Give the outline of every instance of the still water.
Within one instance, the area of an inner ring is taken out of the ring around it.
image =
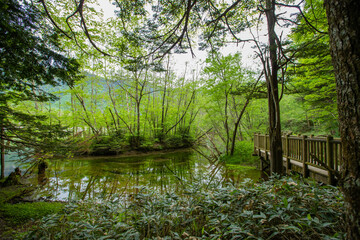
[[[229,168],[222,164],[211,163],[199,154],[192,151],[177,151],[177,152],[135,156],[119,157],[109,157],[85,158],[61,160],[53,160],[49,162],[49,166],[44,179],[38,179],[40,187],[36,194],[37,198],[66,201],[95,198],[100,199],[107,199],[114,196],[121,197],[127,197],[140,192],[146,187],[148,191],[155,191],[161,193],[179,191],[189,184],[201,182],[205,184],[214,183],[222,184],[227,183],[237,184],[246,178],[250,178],[256,181],[260,176],[260,172],[253,168],[247,168],[237,167]]]

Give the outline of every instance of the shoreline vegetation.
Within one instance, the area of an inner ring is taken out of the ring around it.
[[[141,136],[126,136],[115,131],[114,133],[106,135],[101,135],[77,136],[69,139],[70,143],[67,144],[67,148],[73,155],[78,156],[84,155],[87,156],[104,156],[119,155],[133,151],[140,152],[146,152],[189,148],[197,144],[197,139],[196,139],[188,134],[179,134],[169,135],[163,138],[157,138]]]
[[[205,185],[201,183],[184,184],[181,194],[172,192],[161,194],[145,186],[140,187],[140,192],[129,197],[125,204],[124,199],[100,200],[75,201],[70,203],[50,202],[24,202],[12,204],[6,202],[9,197],[24,192],[25,186],[18,186],[11,191],[1,188],[1,194],[0,221],[4,227],[0,234],[1,239],[151,239],[343,239],[345,235],[343,196],[337,187],[321,185],[294,175],[289,177],[271,177],[269,181],[254,182],[246,179],[239,187],[234,187],[228,184],[224,186],[217,184]]]
[[[4,226],[0,232],[0,239],[73,239],[78,238],[91,239],[224,239],[343,239],[345,235],[343,220],[344,214],[343,198],[338,188],[330,186],[323,186],[309,180],[302,179],[298,176],[282,177],[276,176],[265,182],[244,181],[239,187],[215,185],[205,186],[199,183],[184,184],[180,193],[168,193],[160,194],[152,191],[149,186],[140,186],[140,193],[127,197],[127,204],[115,197],[111,200],[89,200],[68,202],[52,201],[32,201],[26,198],[36,187],[30,187],[25,184],[5,187],[0,187],[0,223]],[[240,170],[254,167],[254,159],[242,158],[252,151],[250,144],[244,143],[237,147],[236,157],[222,156],[217,159],[225,164],[231,170]],[[108,158],[122,158],[136,156],[144,156],[188,151],[192,148],[182,148],[180,149],[166,149],[145,152],[133,150],[114,156],[90,156],[97,159]],[[76,156],[77,159],[87,158],[84,156]]]

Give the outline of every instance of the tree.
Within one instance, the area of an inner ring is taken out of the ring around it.
[[[204,92],[209,94],[209,102],[206,103],[204,107],[208,114],[207,118],[211,120],[213,127],[225,145],[225,154],[232,156],[234,155],[236,138],[239,131],[239,125],[242,118],[249,103],[257,89],[257,84],[262,76],[262,73],[256,82],[254,81],[252,72],[241,66],[241,56],[238,52],[237,54],[224,56],[218,53],[210,53],[206,61],[207,65],[204,69],[204,74],[206,77],[204,85]],[[219,123],[221,121],[225,134],[220,129]],[[217,116],[221,116],[219,120]]]
[[[342,180],[341,186],[344,196],[346,209],[347,239],[360,239],[360,139],[360,61],[360,19],[359,15],[360,7],[360,2],[356,0],[325,0],[325,6],[329,25],[330,47],[335,74],[337,94],[340,134],[342,139],[343,155],[343,163],[341,172]]]
[[[269,128],[270,150],[271,153],[270,158],[270,174],[274,173],[283,174],[282,144],[281,135],[280,110],[280,103],[278,87],[279,83],[278,78],[278,71],[280,68],[278,53],[278,50],[281,49],[281,44],[279,47],[279,43],[280,42],[276,43],[277,37],[275,30],[275,24],[277,20],[275,14],[276,5],[275,4],[275,0],[266,0],[264,10],[266,15],[267,23],[269,50],[269,54],[268,58],[261,57],[263,68],[265,72],[265,76],[267,84],[268,99],[269,119]]]
[[[241,55],[239,54],[224,56],[215,53],[211,54],[206,61],[208,65],[205,67],[204,72],[207,77],[204,87],[209,94],[210,98],[215,104],[215,106],[210,106],[213,104],[206,104],[205,108],[207,111],[210,119],[214,116],[221,116],[220,122],[222,122],[223,128],[225,131],[225,137],[219,130],[217,124],[213,124],[215,129],[225,145],[225,154],[229,156],[231,141],[232,143],[231,132],[231,119],[231,95],[232,93],[244,78],[243,69],[239,66],[241,62]],[[213,110],[213,113],[208,112]]]
[[[58,43],[58,34],[54,29],[46,25],[42,14],[31,2],[20,0],[0,0],[0,47],[1,57],[0,68],[0,113],[1,141],[2,153],[5,146],[5,140],[12,147],[20,149],[25,146],[32,147],[52,142],[57,134],[63,134],[59,125],[51,125],[44,123],[45,116],[38,116],[30,112],[26,112],[16,109],[17,102],[29,101],[42,102],[55,99],[55,96],[46,92],[46,85],[71,84],[72,80],[77,77],[78,64],[75,60],[65,57]],[[4,177],[4,165],[3,154],[1,154],[2,172],[0,177]]]
[[[117,14],[120,19],[119,30],[117,38],[121,40],[117,47],[119,56],[124,59],[131,58],[136,60],[139,56],[132,54],[133,46],[143,46],[147,47],[141,52],[142,58],[162,59],[167,54],[172,52],[181,53],[188,49],[193,54],[194,42],[192,37],[199,36],[200,29],[201,48],[211,47],[215,50],[232,40],[237,43],[252,42],[257,45],[258,55],[262,62],[264,74],[268,84],[269,116],[269,128],[272,172],[282,173],[281,134],[279,95],[278,86],[282,78],[289,60],[283,50],[283,40],[275,32],[275,22],[279,25],[283,22],[288,23],[294,21],[290,19],[285,19],[282,13],[276,15],[275,11],[281,7],[287,7],[300,9],[300,5],[286,5],[295,1],[255,0],[245,1],[237,0],[232,3],[208,0],[202,1],[193,0],[181,1],[120,1],[115,2],[118,9]],[[242,39],[241,33],[245,30],[260,25],[265,15],[267,21],[268,43],[264,44],[256,39]],[[86,9],[84,0],[79,0],[74,8],[68,19],[78,18],[85,34],[94,47],[98,49],[93,43],[86,24],[87,20],[85,16]],[[67,28],[59,28],[65,35],[71,37],[71,22]],[[48,15],[52,22],[59,27],[52,14]],[[50,5],[41,0],[41,2],[45,8]],[[278,74],[280,68],[282,74]]]
[[[193,42],[190,37],[197,34],[199,27],[202,27],[201,41],[200,45],[203,49],[209,46],[216,49],[224,45],[230,39],[226,37],[229,36],[238,43],[251,41],[255,43],[259,51],[258,55],[262,62],[263,66],[263,70],[267,83],[268,94],[270,149],[272,153],[270,157],[271,165],[271,172],[282,174],[283,170],[282,162],[282,153],[279,96],[278,86],[280,82],[279,80],[282,76],[277,73],[281,69],[284,74],[286,67],[286,62],[289,61],[282,50],[282,39],[275,34],[275,23],[281,21],[275,14],[276,7],[288,5],[279,3],[274,0],[258,1],[244,1],[238,0],[230,4],[221,2],[188,0],[189,1],[169,1],[159,2],[153,5],[153,17],[147,21],[143,27],[147,30],[147,34],[135,34],[137,41],[151,42],[149,48],[148,55],[155,55],[155,58],[162,58],[173,50],[176,52],[181,52],[185,49],[189,49],[193,55]],[[261,21],[264,14],[267,20],[268,42],[265,46],[255,39],[245,40],[241,39],[240,34],[246,29],[250,28],[259,22],[255,18],[251,20],[251,16],[259,14]],[[144,9],[146,1],[135,5],[139,8]],[[120,6],[127,3],[118,1],[117,2],[123,12],[125,8]],[[208,16],[203,19],[202,16]],[[131,17],[126,19],[130,21]]]
[[[301,24],[295,27],[290,35],[291,43],[288,47],[288,51],[295,51],[295,61],[290,66],[288,72],[288,82],[287,86],[291,93],[294,93],[303,104],[306,110],[308,128],[315,128],[316,122],[322,125],[313,130],[325,133],[329,132],[334,135],[338,130],[337,117],[336,92],[335,79],[331,62],[331,58],[329,46],[329,36],[326,30],[328,26],[326,16],[326,12],[323,6],[323,0],[313,0],[305,2],[303,11],[306,17],[299,16]]]

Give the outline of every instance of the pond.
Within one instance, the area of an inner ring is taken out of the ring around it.
[[[205,184],[209,184],[209,182],[221,184],[227,183],[238,184],[246,178],[250,178],[256,181],[260,176],[260,171],[250,167],[241,167],[237,166],[227,167],[223,164],[213,164],[196,152],[192,151],[176,151],[176,152],[145,155],[114,157],[90,157],[75,159],[55,160],[49,161],[49,166],[47,170],[45,179],[37,179],[34,181],[39,181],[40,189],[35,193],[37,198],[66,201],[97,198],[98,199],[108,199],[114,196],[121,197],[128,197],[135,193],[139,193],[144,187],[148,187],[147,191],[156,191],[160,193],[178,191],[182,190],[185,185],[197,182],[201,182]]]
[[[13,152],[9,152],[5,154],[5,164],[4,173],[5,177],[9,176],[11,172],[13,172],[15,168],[19,165],[18,161],[17,161],[19,157],[18,157],[17,153]]]

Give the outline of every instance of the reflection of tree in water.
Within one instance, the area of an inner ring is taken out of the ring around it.
[[[64,200],[75,200],[93,198],[103,198],[107,199],[116,194],[125,198],[139,192],[142,186],[146,186],[152,191],[163,193],[165,192],[178,191],[182,189],[181,184],[183,182],[191,183],[211,174],[215,171],[206,159],[200,157],[196,154],[186,151],[166,154],[131,157],[115,158],[88,158],[58,161],[54,161],[49,164],[48,175],[49,181],[46,185],[47,190],[46,194],[53,195],[55,199]],[[219,175],[220,171],[215,174]]]
[[[245,168],[240,167],[236,168],[238,169],[224,168],[223,174],[224,178],[224,182],[234,184],[232,185],[238,186],[244,179],[249,178],[254,180],[260,178],[260,171],[252,168],[244,167]]]
[[[48,180],[46,177],[46,170],[48,167],[47,163],[45,161],[41,160],[38,164],[38,185],[42,185],[46,184],[47,180]]]

